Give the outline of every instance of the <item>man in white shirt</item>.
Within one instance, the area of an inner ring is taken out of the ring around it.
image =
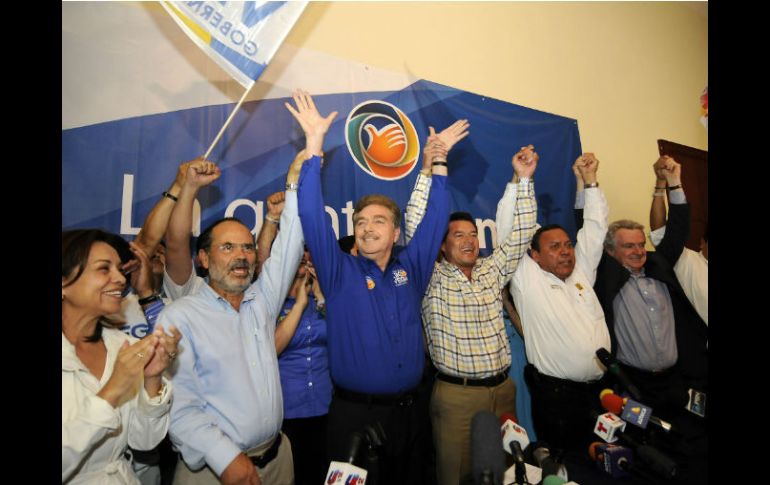
[[[610,339],[602,309],[593,288],[596,272],[603,250],[602,243],[608,226],[608,205],[596,179],[599,161],[589,152],[578,157],[575,165],[584,183],[585,206],[583,228],[577,233],[577,245],[573,245],[566,231],[559,225],[547,225],[538,229],[532,240],[530,254],[523,257],[512,279],[511,293],[520,316],[529,364],[525,372],[532,397],[533,420],[538,437],[547,441],[556,448],[579,450],[591,440],[591,410],[599,410],[599,393],[604,386],[603,370],[594,354],[598,348],[610,349]],[[504,239],[511,230],[511,217],[498,207],[497,217],[498,239]],[[538,157],[531,145],[518,152],[517,157]],[[515,184],[509,184],[505,191],[515,190]]]

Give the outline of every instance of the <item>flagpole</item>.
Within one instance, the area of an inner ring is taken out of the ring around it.
[[[208,159],[209,155],[220,139],[223,133],[230,123],[236,113],[256,82],[254,81],[245,92],[240,99],[232,112],[204,155],[203,154],[203,159]]]

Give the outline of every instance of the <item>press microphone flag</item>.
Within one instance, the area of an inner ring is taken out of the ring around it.
[[[622,432],[627,424],[616,415],[612,413],[604,413],[598,417],[594,429],[594,433],[608,443],[615,443],[618,439],[618,433]]]

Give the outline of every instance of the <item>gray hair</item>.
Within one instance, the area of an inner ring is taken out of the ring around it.
[[[605,250],[609,250],[615,248],[615,234],[619,229],[638,230],[642,231],[644,234],[644,227],[643,225],[631,220],[624,219],[612,222],[608,227],[603,244]]]

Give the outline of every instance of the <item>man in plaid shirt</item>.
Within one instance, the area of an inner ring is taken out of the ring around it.
[[[523,149],[513,157],[514,181],[499,203],[514,213],[514,231],[489,257],[479,259],[479,244],[475,220],[466,212],[453,212],[441,248],[444,259],[436,265],[422,305],[422,314],[427,344],[432,360],[439,371],[431,400],[431,417],[436,451],[438,482],[442,484],[458,484],[471,471],[469,446],[471,418],[479,411],[488,410],[500,415],[506,412],[515,413],[515,385],[508,375],[511,359],[509,342],[503,319],[501,291],[511,278],[520,260],[525,253],[536,227],[537,212],[532,180],[538,157],[531,149]],[[425,197],[430,185],[421,175],[407,209],[407,237],[419,218],[420,198]]]

